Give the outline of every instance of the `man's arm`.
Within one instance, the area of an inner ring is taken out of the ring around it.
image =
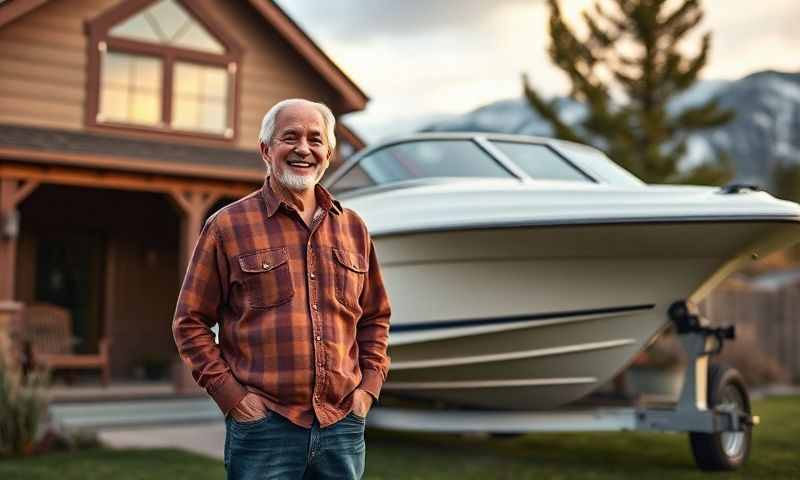
[[[227,295],[228,263],[213,221],[209,220],[204,226],[194,250],[179,296],[172,326],[174,339],[179,353],[184,363],[191,368],[195,381],[208,392],[225,415],[240,402],[247,392],[231,373],[229,365],[222,356],[220,348],[214,341],[214,335],[210,328],[218,322],[221,308]]]
[[[381,388],[386,378],[390,362],[387,352],[389,330],[390,306],[372,241],[370,239],[369,248],[369,265],[366,282],[359,300],[363,311],[362,316],[357,325],[357,340],[359,348],[359,362],[362,374],[362,380],[359,388],[367,392],[377,401]]]

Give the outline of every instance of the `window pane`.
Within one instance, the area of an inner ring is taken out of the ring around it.
[[[104,85],[114,85],[126,88],[130,81],[131,59],[129,55],[113,53],[108,53],[102,57],[102,70],[101,79]]]
[[[100,121],[109,121],[153,125],[157,125],[161,119],[161,90],[162,64],[160,60],[151,57],[113,52],[108,52],[101,57],[101,86],[99,110]]]
[[[356,165],[330,187],[331,191],[335,194],[350,190],[374,186],[375,182],[371,179],[361,167],[360,165]]]
[[[173,117],[172,126],[179,129],[219,133],[223,133],[228,127],[228,74],[226,68],[199,65],[176,61],[173,79],[174,85],[173,108]]]
[[[207,97],[211,98],[224,99],[227,97],[228,83],[228,75],[227,70],[219,68],[214,68],[210,69],[206,69],[203,81],[203,94]]]
[[[186,24],[193,21],[183,7],[173,0],[161,0],[143,12],[151,16],[152,20],[157,24],[157,28],[162,32],[166,40],[170,41],[184,28]]]
[[[110,29],[110,35],[147,42],[167,45],[221,54],[225,52],[224,47],[182,6],[174,0],[161,0]]]
[[[133,84],[137,89],[146,90],[153,92],[159,91],[162,78],[161,61],[157,59],[145,57],[139,57],[134,59],[134,70],[135,74],[133,80]]]
[[[174,128],[191,129],[196,124],[199,116],[199,106],[197,102],[192,99],[185,100],[178,98],[173,103],[172,122]]]
[[[645,183],[607,157],[602,151],[589,147],[569,142],[559,142],[558,147],[571,159],[604,182],[614,185],[629,186],[640,186],[645,185]]]
[[[221,54],[225,52],[224,47],[218,42],[198,23],[194,22],[185,29],[183,33],[176,37],[173,42],[176,46]]]
[[[100,112],[105,120],[114,121],[127,121],[128,117],[128,92],[125,90],[108,87],[102,90],[100,101]]]
[[[446,177],[491,178],[515,178],[480,148],[469,140],[427,140],[393,145],[374,152],[361,160],[359,165],[373,183],[381,184],[419,178]]]
[[[198,96],[202,93],[201,88],[201,82],[202,70],[194,65],[186,63],[176,63],[174,69],[174,91],[177,96]]]
[[[208,131],[223,132],[225,129],[227,124],[226,111],[225,105],[218,102],[205,102],[202,106],[202,113],[200,128]]]
[[[147,92],[134,91],[131,104],[129,105],[130,111],[130,115],[129,122],[134,123],[151,125],[159,123],[161,116],[161,99],[160,95],[156,96]]]
[[[140,14],[134,16],[110,29],[109,33],[111,36],[127,38],[146,42],[157,43],[161,43],[162,40],[158,33],[154,30],[152,25],[145,16]]]
[[[556,180],[590,182],[591,180],[548,147],[544,145],[498,141],[492,141],[502,152],[534,179],[545,180]]]

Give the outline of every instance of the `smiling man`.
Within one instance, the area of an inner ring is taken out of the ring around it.
[[[387,351],[390,309],[373,245],[362,220],[353,211],[342,208],[318,182],[328,167],[335,147],[335,118],[327,106],[298,98],[279,102],[264,116],[260,136],[260,151],[269,172],[261,189],[219,210],[206,223],[200,235],[180,293],[173,323],[174,338],[181,356],[200,386],[204,387],[226,416],[225,466],[229,479],[360,478],[365,467],[364,422],[373,401],[377,399],[389,366]],[[219,345],[209,328],[219,323]]]

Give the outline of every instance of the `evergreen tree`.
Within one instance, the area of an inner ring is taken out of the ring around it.
[[[773,192],[776,197],[795,202],[800,202],[800,164],[790,164],[786,165],[777,165],[773,171]]]
[[[723,125],[733,118],[733,113],[720,108],[715,100],[686,109],[676,115],[670,115],[667,110],[668,101],[692,86],[706,62],[711,40],[710,32],[702,37],[700,51],[693,57],[686,56],[677,49],[682,39],[699,24],[704,15],[697,0],[685,0],[668,11],[665,0],[617,0],[601,2],[614,7],[608,11],[597,0],[594,5],[594,15],[582,12],[589,33],[582,39],[564,22],[557,0],[549,0],[551,14],[549,23],[551,42],[548,52],[551,59],[569,77],[571,84],[570,97],[585,104],[588,111],[579,128],[574,128],[560,120],[555,102],[546,102],[533,88],[527,78],[523,77],[524,93],[532,108],[551,124],[556,137],[593,145],[602,149],[616,162],[648,183],[682,183],[721,184],[731,177],[729,162],[724,154],[711,159],[693,170],[680,172],[677,166],[686,152],[686,137],[697,130]]]

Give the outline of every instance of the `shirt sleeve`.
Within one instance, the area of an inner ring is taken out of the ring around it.
[[[191,369],[193,378],[214,400],[225,415],[240,402],[247,392],[232,374],[229,365],[223,357],[219,345],[215,343],[211,327],[219,322],[220,314],[226,297],[229,268],[219,236],[211,218],[205,225],[199,237],[190,261],[180,292],[172,325],[173,334],[179,355],[184,363]]]
[[[387,352],[391,309],[372,241],[369,241],[369,264],[366,282],[359,299],[363,313],[358,323],[357,330],[357,341],[359,349],[359,362],[362,374],[360,388],[366,391],[377,400],[389,369],[390,359]]]

